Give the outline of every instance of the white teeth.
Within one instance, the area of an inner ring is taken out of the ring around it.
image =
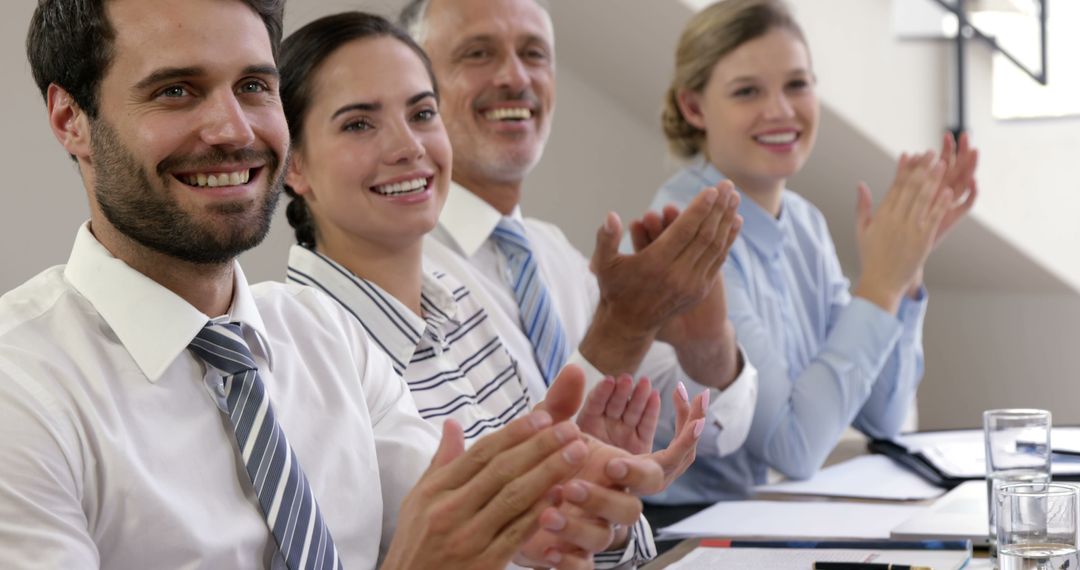
[[[212,188],[226,186],[235,186],[245,184],[250,181],[251,171],[249,168],[248,170],[236,171],[230,173],[214,174],[199,173],[182,177],[183,181],[189,185],[199,187],[207,187]]]
[[[526,120],[532,118],[532,110],[523,107],[521,108],[505,108],[495,109],[485,112],[484,117],[488,120],[498,121],[505,120]]]
[[[754,138],[760,142],[766,144],[789,144],[795,141],[798,135],[796,132],[788,132],[786,133],[781,133],[765,135],[761,135]]]
[[[411,193],[427,188],[427,178],[418,178],[416,179],[401,182],[381,185],[373,187],[374,192],[384,195],[391,196]]]

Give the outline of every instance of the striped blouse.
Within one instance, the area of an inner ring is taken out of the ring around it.
[[[474,300],[467,289],[444,272],[424,272],[421,290],[421,317],[374,283],[359,277],[329,258],[313,250],[294,245],[290,251],[288,273],[289,281],[317,288],[332,297],[355,317],[373,340],[391,359],[394,369],[407,382],[422,417],[437,424],[450,417],[462,424],[467,442],[502,426],[533,407],[515,363],[506,350],[483,309]]]
[[[374,283],[359,277],[326,256],[295,244],[290,250],[287,280],[316,288],[332,297],[359,321],[373,341],[389,355],[395,370],[407,382],[422,418],[439,425],[448,418],[454,418],[463,428],[467,445],[485,433],[495,430],[530,410],[533,404],[518,369],[518,364],[509,354],[487,314],[467,288],[426,260],[421,289],[421,317]],[[630,541],[625,548],[594,555],[596,569],[630,567],[657,556],[650,529],[642,516],[631,529]]]

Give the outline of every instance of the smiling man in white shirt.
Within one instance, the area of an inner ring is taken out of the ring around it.
[[[524,179],[539,160],[549,132],[555,97],[554,33],[548,12],[535,0],[414,0],[403,9],[400,20],[430,53],[443,98],[441,110],[454,150],[453,184],[437,228],[425,245],[425,251],[479,296],[490,311],[504,314],[502,322],[519,323],[499,331],[530,385],[545,385],[547,353],[540,354],[544,343],[529,339],[537,317],[524,318],[513,269],[498,235],[504,227],[517,228],[527,237],[539,276],[557,316],[567,348],[564,360],[584,366],[594,382],[606,374],[631,373],[650,377],[664,394],[665,416],[658,431],[658,446],[671,440],[674,411],[669,404],[681,381],[693,394],[710,389],[712,404],[698,452],[721,456],[740,448],[748,431],[756,397],[756,372],[741,356],[726,312],[719,267],[738,228],[732,188],[711,189],[674,221],[653,244],[634,256],[617,254],[622,223],[611,213],[598,234],[597,251],[590,264],[554,225],[523,217],[519,205]]]
[[[41,0],[26,42],[32,71],[46,101],[50,128],[78,165],[90,203],[91,219],[79,229],[68,263],[45,271],[0,299],[0,566],[26,568],[375,568],[476,568],[503,567],[551,506],[551,491],[583,467],[588,452],[576,427],[554,411],[532,413],[464,450],[460,425],[447,424],[441,445],[388,360],[340,306],[312,289],[271,283],[250,288],[234,257],[264,238],[280,189],[289,136],[277,91],[276,57],[283,9],[281,0]],[[620,460],[630,479],[642,473]],[[631,490],[641,482],[626,479],[618,482]]]

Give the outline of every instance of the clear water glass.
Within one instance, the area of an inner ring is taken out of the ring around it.
[[[998,545],[998,567],[1003,570],[1076,570],[1080,561],[1077,555],[1078,535],[1077,517],[1080,513],[1080,491],[1073,485],[1057,483],[1018,483],[1004,485],[998,488],[996,497],[997,511],[996,529]]]
[[[986,458],[990,550],[991,558],[996,560],[996,529],[997,491],[1001,486],[1013,483],[1045,484],[1050,482],[1051,454],[1050,438],[1051,430],[1051,415],[1049,411],[1033,409],[1000,409],[984,411],[983,418]],[[1069,570],[1080,570],[1074,567]]]

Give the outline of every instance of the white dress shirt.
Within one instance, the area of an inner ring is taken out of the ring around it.
[[[497,210],[461,186],[452,183],[438,226],[424,242],[425,253],[466,285],[494,317],[500,334],[530,387],[543,392],[544,384],[529,339],[521,329],[518,306],[506,277],[509,270],[491,235],[502,216]],[[585,335],[599,301],[599,287],[586,258],[574,248],[555,225],[523,217],[517,207],[511,216],[523,223],[542,277],[564,326],[569,346],[577,347]],[[711,404],[705,431],[699,444],[699,453],[721,457],[736,451],[744,442],[750,427],[757,393],[757,377],[754,367],[744,359],[745,365],[739,377],[724,391],[711,390]],[[663,405],[657,441],[670,441],[673,436],[674,410],[670,402],[678,381],[684,382],[691,397],[707,388],[691,380],[680,367],[673,346],[655,341],[637,372],[651,379],[661,393]],[[576,350],[567,361],[584,367],[591,388],[604,377]]]
[[[278,566],[280,557],[237,450],[234,435],[219,407],[221,379],[186,348],[210,317],[108,253],[84,225],[79,231],[68,265],[50,268],[0,299],[0,568],[245,568]],[[438,439],[434,428],[419,416],[405,385],[351,317],[332,300],[307,287],[267,283],[250,289],[236,264],[234,298],[226,319],[240,323],[279,421],[309,481],[346,568],[374,568],[393,531],[398,506],[429,463]]]
[[[530,398],[518,371],[518,365],[503,345],[499,332],[470,290],[430,260],[425,260],[421,291],[421,317],[373,282],[362,278],[323,254],[295,244],[289,252],[288,281],[317,288],[337,301],[359,322],[378,346],[388,354],[411,391],[421,415],[436,426],[451,418],[462,426],[468,446],[481,436],[525,414],[544,397],[542,390],[536,399]],[[648,522],[642,516],[631,530],[628,545],[617,550],[596,555],[594,561],[597,568],[613,568],[649,560],[657,555]]]

